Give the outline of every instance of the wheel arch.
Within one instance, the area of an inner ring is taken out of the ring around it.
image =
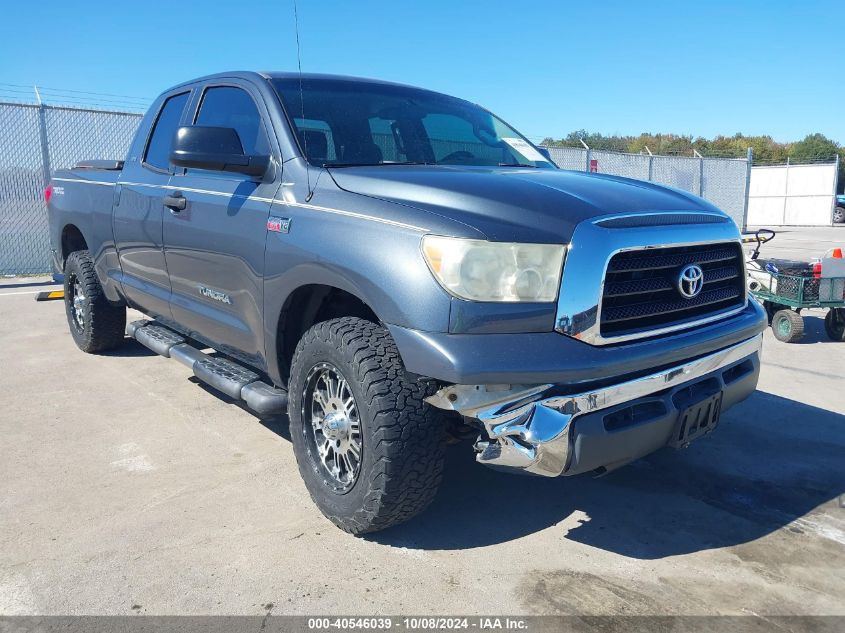
[[[330,282],[319,282],[303,283],[292,289],[277,312],[275,323],[272,329],[274,344],[271,348],[275,355],[274,362],[270,363],[270,367],[277,370],[279,376],[272,376],[283,383],[287,381],[291,362],[296,346],[304,333],[316,323],[342,317],[358,317],[378,324],[381,320],[370,302],[356,289],[345,283],[334,280]]]
[[[60,262],[63,268],[69,255],[73,252],[88,249],[88,243],[81,229],[75,223],[69,222],[63,226],[60,236]]]

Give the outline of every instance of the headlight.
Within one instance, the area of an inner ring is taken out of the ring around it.
[[[438,281],[448,292],[457,297],[475,301],[500,302],[552,302],[557,298],[566,246],[550,244],[535,244],[505,243],[427,235],[423,238],[422,248],[427,264]]]

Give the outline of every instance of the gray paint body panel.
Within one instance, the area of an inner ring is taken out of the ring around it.
[[[745,310],[737,316],[703,327],[660,338],[610,346],[593,346],[555,332],[508,334],[451,334],[421,331],[394,326],[389,328],[409,371],[450,383],[465,384],[575,384],[616,378],[674,364],[708,354],[748,339],[763,331],[766,326],[766,316],[758,303],[752,299]]]
[[[409,370],[451,382],[514,382],[581,381],[616,375],[699,355],[752,335],[764,326],[760,310],[753,306],[737,317],[676,335],[630,344],[596,348],[553,332],[555,304],[486,304],[455,300],[440,287],[423,261],[419,241],[427,233],[469,238],[540,243],[568,243],[579,221],[615,212],[696,211],[718,212],[711,204],[686,193],[634,180],[546,169],[403,166],[362,167],[326,170],[306,166],[279,99],[267,79],[289,75],[236,72],[201,78],[170,89],[157,99],[141,124],[122,173],[89,169],[57,172],[65,191],[49,203],[52,246],[59,248],[62,229],[72,223],[84,234],[108,298],[128,301],[141,310],[269,374],[276,384],[283,384],[276,340],[282,309],[295,289],[312,284],[334,286],[358,296],[391,329]],[[274,167],[261,182],[184,174],[154,173],[140,163],[150,126],[166,96],[192,90],[182,122],[192,122],[202,87],[222,82],[248,87],[273,137]],[[171,214],[160,200],[176,190],[189,199],[185,215]],[[290,219],[289,233],[267,232],[268,216]],[[230,304],[199,294],[200,285],[232,300]]]

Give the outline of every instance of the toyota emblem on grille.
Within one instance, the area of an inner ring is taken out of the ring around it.
[[[680,293],[684,298],[691,299],[695,297],[700,293],[703,286],[703,278],[704,274],[702,268],[694,264],[686,266],[681,270],[677,280],[677,287]]]

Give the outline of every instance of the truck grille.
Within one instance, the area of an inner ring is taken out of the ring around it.
[[[626,251],[618,253],[611,258],[605,276],[600,319],[601,336],[613,337],[640,331],[678,325],[739,307],[745,303],[745,287],[741,246],[736,243],[713,244]],[[678,280],[681,270],[689,264],[697,264],[703,270],[703,285],[697,297],[685,298],[678,289]]]

